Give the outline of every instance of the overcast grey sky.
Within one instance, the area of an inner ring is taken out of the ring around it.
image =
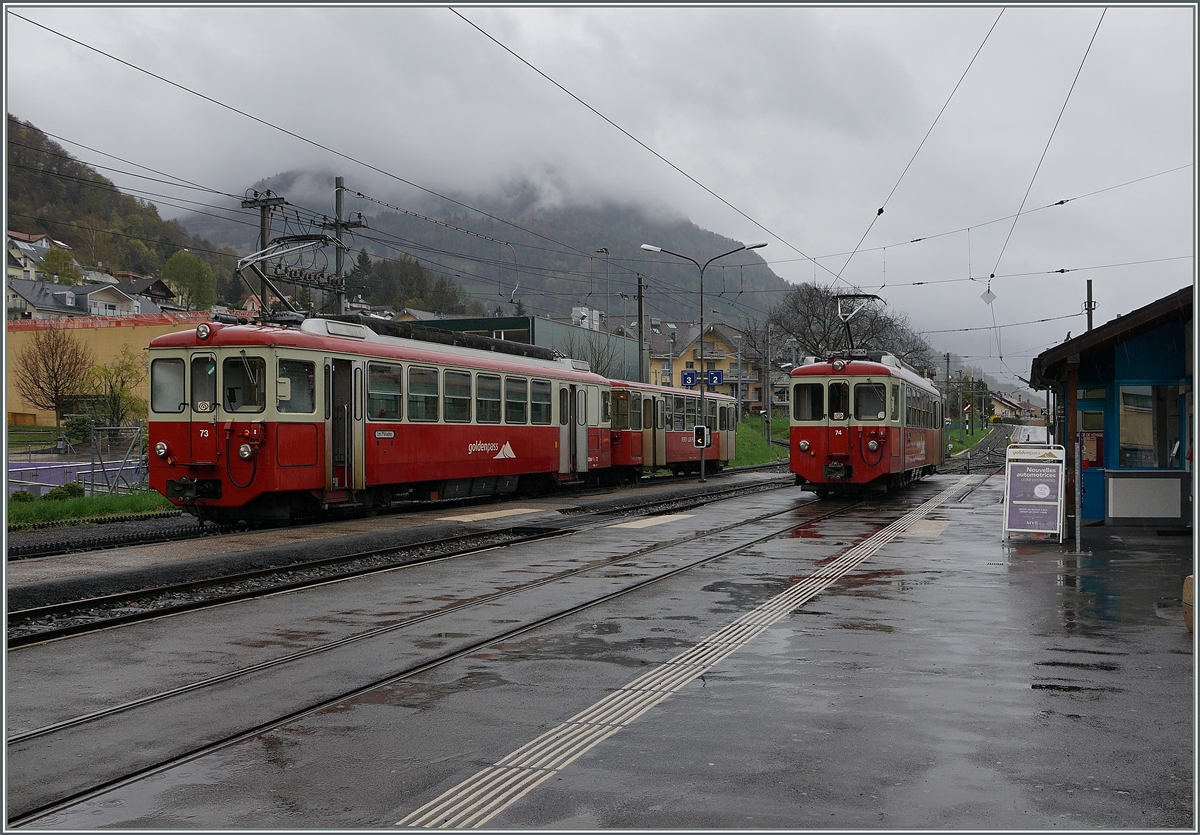
[[[6,9],[262,119],[433,190],[487,196],[526,178],[538,183],[547,203],[630,202],[685,216],[705,228],[742,241],[769,240],[762,254],[788,282],[835,280],[881,295],[920,331],[979,328],[1078,314],[1092,277],[1100,324],[1194,282],[1196,11],[1192,5],[1152,8],[1059,7],[855,8],[836,7],[554,8],[459,7],[457,11],[720,197],[715,198],[568,96],[445,7],[63,7],[9,4]],[[416,196],[352,164],[6,14],[6,110],[51,133],[199,183],[238,193],[260,178],[303,166],[341,173],[349,186],[415,202]],[[958,353],[998,377],[1027,376],[1030,357],[1087,325],[1080,317],[1033,325],[930,335],[933,346]],[[983,48],[903,178],[906,166],[982,43]],[[847,259],[886,200],[886,207],[847,266]],[[991,307],[980,298],[993,271]],[[88,163],[103,158],[66,145]],[[1012,222],[1029,188],[1024,215]]]

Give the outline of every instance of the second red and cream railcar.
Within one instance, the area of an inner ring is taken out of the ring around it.
[[[642,473],[664,468],[676,473],[699,472],[702,450],[695,445],[695,427],[701,423],[699,393],[681,389],[612,379],[611,462],[615,473],[628,479]],[[736,432],[735,399],[726,395],[706,393],[704,401],[708,414],[706,424],[711,431],[711,445],[704,450],[706,472],[717,472],[736,457]]]
[[[860,351],[834,355],[823,361],[810,358],[791,372],[790,462],[797,481],[820,494],[897,487],[933,472],[944,458],[943,436],[944,406],[941,394],[930,381],[889,353]]]

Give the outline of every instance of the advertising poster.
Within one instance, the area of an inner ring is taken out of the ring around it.
[[[1060,529],[1061,495],[1063,465],[1061,461],[1018,462],[1009,462],[1007,473],[1007,489],[1008,503],[1006,517],[1006,530],[1011,533],[1058,533]]]

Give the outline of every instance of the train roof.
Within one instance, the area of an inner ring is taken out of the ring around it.
[[[856,351],[854,352],[838,352],[823,360],[813,357],[805,357],[801,364],[790,372],[792,378],[814,376],[885,376],[896,377],[940,396],[940,393],[931,381],[890,353],[875,351]],[[844,364],[840,370],[833,365],[836,361]]]
[[[361,323],[336,319],[315,318],[305,320],[298,328],[261,325],[206,323],[209,335],[201,340],[196,328],[164,335],[151,340],[150,349],[257,346],[305,349],[442,364],[459,362],[481,369],[551,375],[594,384],[608,384],[606,378],[592,372],[586,362],[564,358],[547,358],[543,355],[527,355],[547,349],[510,343],[524,348],[536,348],[536,352],[505,351],[494,347],[487,349],[436,341],[381,334]],[[456,336],[438,330],[438,334]]]

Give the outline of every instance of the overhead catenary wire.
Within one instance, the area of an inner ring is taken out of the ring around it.
[[[884,213],[886,207],[929,137],[984,47],[1001,18],[1004,12],[1002,8],[943,105],[889,193],[872,218],[858,243],[848,256],[846,261],[836,275],[837,280],[842,281],[842,274],[856,254],[880,216]]]

